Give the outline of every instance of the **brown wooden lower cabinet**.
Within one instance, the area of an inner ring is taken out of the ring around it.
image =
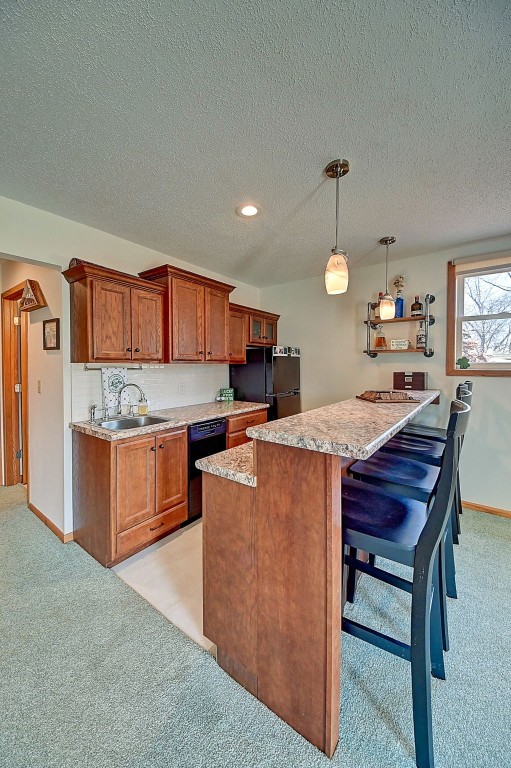
[[[75,431],[73,435],[73,494],[74,540],[102,564],[108,567],[117,563],[157,540],[187,519],[187,430],[183,428],[132,438],[109,441]]]
[[[236,447],[245,443],[250,442],[250,438],[246,435],[246,428],[267,422],[267,408],[227,418],[227,438],[226,445],[227,449]]]

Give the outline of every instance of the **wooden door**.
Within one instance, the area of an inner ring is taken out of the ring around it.
[[[131,289],[131,316],[132,338],[132,360],[139,360],[161,362],[163,358],[163,299],[161,295],[140,289]]]
[[[225,362],[229,362],[229,297],[226,292],[207,287],[205,289],[205,343],[206,361],[227,363]]]
[[[247,322],[247,315],[241,312],[230,311],[230,344],[229,361],[232,363],[246,363],[246,344]]]
[[[29,455],[28,440],[28,320],[27,312],[19,310],[19,304],[26,283],[22,283],[2,293],[2,333],[3,433],[4,463],[4,484],[8,486],[20,483],[28,483],[28,459]],[[2,453],[0,444],[0,458]]]
[[[119,284],[113,281],[93,280],[93,302],[92,315],[93,337],[93,360],[112,360],[116,361],[131,360],[132,356],[131,333],[130,288]]]
[[[250,315],[249,324],[249,343],[264,343],[263,337],[264,331],[264,317],[257,315]]]
[[[117,532],[123,531],[155,515],[155,457],[156,449],[154,436],[132,440],[116,447],[116,500]]]
[[[263,340],[267,345],[272,346],[277,343],[277,322],[272,319],[265,318],[264,323],[264,327]]]
[[[187,447],[187,429],[182,429],[156,436],[156,510],[157,514],[177,505],[181,504],[187,500],[187,485],[188,481],[187,460],[188,456]],[[183,506],[183,521],[187,515],[187,507]]]
[[[177,360],[201,362],[205,359],[204,340],[204,287],[197,283],[177,278],[172,278],[172,359]]]

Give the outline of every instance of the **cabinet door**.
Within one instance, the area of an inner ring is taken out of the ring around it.
[[[117,361],[130,360],[132,356],[131,333],[130,288],[112,281],[94,280],[93,286],[92,328],[93,338],[93,360],[113,360]]]
[[[246,351],[247,315],[240,312],[230,311],[230,344],[229,361],[232,363],[246,363]]]
[[[156,436],[156,514],[187,501],[187,430],[183,429]],[[187,515],[186,505],[183,509],[183,521]]]
[[[172,278],[172,324],[173,328],[172,341],[172,360],[194,361],[199,362],[205,360],[204,349],[204,287],[196,283],[184,279]]]
[[[140,289],[131,289],[131,298],[132,338],[132,360],[147,360],[159,362],[163,360],[163,299],[161,295]]]
[[[229,363],[229,297],[226,292],[207,287],[205,287],[205,361]]]
[[[272,319],[264,319],[264,326],[263,341],[268,345],[274,346],[277,342],[277,322]]]
[[[155,440],[154,436],[134,440],[116,447],[116,502],[117,532],[123,531],[155,515]]]
[[[263,343],[264,325],[264,317],[255,315],[250,315],[249,320],[249,343]]]

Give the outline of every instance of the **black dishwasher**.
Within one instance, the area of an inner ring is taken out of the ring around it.
[[[226,419],[216,419],[209,421],[190,425],[188,430],[188,519],[183,525],[200,516],[202,511],[202,472],[194,466],[196,461],[226,449]]]

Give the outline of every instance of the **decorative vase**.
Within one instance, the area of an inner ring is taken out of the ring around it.
[[[404,299],[401,294],[401,290],[398,290],[397,293],[395,303],[395,317],[400,318],[404,317]]]

